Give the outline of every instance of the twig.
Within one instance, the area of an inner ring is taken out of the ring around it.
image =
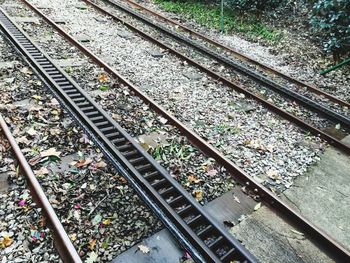
[[[88,215],[88,217],[92,214],[103,201],[108,197],[109,197],[109,193],[107,189],[107,192],[106,190],[107,194],[103,199],[99,201],[97,205],[92,209]]]

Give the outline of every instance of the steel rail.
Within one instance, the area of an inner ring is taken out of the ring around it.
[[[102,13],[111,17],[117,21],[123,23],[123,25],[136,32],[143,37],[148,40],[167,50],[180,58],[185,60],[196,67],[205,72],[216,80],[222,82],[231,88],[248,96],[261,103],[266,107],[282,117],[293,122],[301,128],[309,131],[316,136],[319,136],[327,141],[332,145],[340,149],[348,154],[350,153],[350,147],[332,136],[309,124],[297,117],[283,110],[266,100],[249,91],[240,85],[233,82],[226,78],[221,76],[209,69],[199,64],[193,60],[154,38],[146,33],[143,32],[132,25],[112,14],[107,10],[95,4],[89,0],[82,0]],[[101,63],[108,67],[107,72],[121,80],[126,85],[136,92],[140,97],[149,102],[151,99],[128,81],[122,77],[110,67],[104,63],[94,55],[94,62]],[[81,50],[86,50],[83,52],[91,57],[91,52],[78,42],[77,45],[79,45]],[[164,109],[157,109],[160,113],[164,111]],[[69,38],[69,33],[65,33]],[[156,104],[152,100],[152,104]],[[57,28],[61,28],[58,25]],[[59,33],[60,29],[58,29]]]
[[[175,237],[191,255],[196,262],[230,262],[234,261],[254,263],[258,261],[244,246],[224,229],[216,220],[212,218],[196,200],[156,161],[116,122],[66,73],[54,63],[50,57],[37,46],[33,42],[23,30],[19,29],[17,25],[0,9],[0,26],[11,42],[23,56],[27,58],[31,66],[42,79],[44,79],[63,106],[68,110],[82,127],[101,148],[104,153],[110,160],[119,173],[124,176],[139,195],[156,214]]]
[[[65,262],[73,262],[77,263],[82,262],[78,254],[63,227],[56,214],[39,183],[25,158],[20,149],[9,129],[5,121],[0,114],[0,125],[3,132],[6,138],[9,142],[13,151],[13,152],[19,163],[21,170],[25,176],[29,186],[31,194],[35,202],[38,206],[42,208],[42,211],[49,224],[48,224],[53,234],[55,246],[57,249],[61,258]]]
[[[211,57],[221,63],[247,76],[253,80],[262,84],[274,90],[284,96],[294,100],[305,107],[323,116],[332,122],[339,123],[349,128],[350,128],[350,118],[333,110],[328,108],[317,102],[295,91],[285,87],[261,74],[254,71],[245,66],[244,65],[226,57],[217,52],[210,49],[178,33],[173,31],[162,25],[156,24],[148,17],[140,13],[136,12],[131,8],[128,7],[113,0],[101,0],[108,3],[113,6],[118,8],[144,22],[145,23],[169,36],[182,42],[198,50],[204,54]]]
[[[245,61],[250,62],[268,71],[273,73],[294,83],[300,86],[306,87],[309,90],[317,94],[321,95],[334,102],[346,107],[350,108],[350,103],[340,99],[337,97],[309,84],[292,77],[268,65],[258,61],[251,57],[247,55],[243,54],[232,48],[223,44],[222,44],[215,40],[209,37],[174,20],[152,10],[142,5],[131,0],[123,0],[138,8],[138,9],[146,11],[146,12],[155,16],[169,23],[174,25],[178,28],[180,28],[185,31],[204,40],[205,41],[233,54],[235,56]]]
[[[187,127],[171,114],[163,108],[132,84],[115,70],[100,59],[94,54],[70,35],[58,25],[34,6],[26,0],[21,0],[39,16],[59,32],[66,40],[70,42],[113,77],[117,79],[128,87],[138,96],[153,109],[165,118],[176,127],[199,149],[208,156],[213,158],[219,163],[226,168],[229,173],[240,183],[245,186],[259,196],[264,204],[272,208],[276,213],[294,226],[302,231],[311,240],[325,251],[332,258],[339,262],[346,262],[350,261],[350,253],[336,241],[327,234],[291,208],[284,202],[265,187],[258,183],[250,176],[216,149]],[[289,116],[288,112],[283,113]]]

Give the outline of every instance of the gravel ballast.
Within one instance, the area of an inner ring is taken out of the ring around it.
[[[0,197],[1,201],[0,208],[0,254],[1,262],[60,262],[58,253],[54,247],[52,235],[47,225],[39,207],[35,204],[29,191],[25,176],[17,170],[18,162],[11,153],[11,147],[0,128]]]
[[[125,76],[143,89],[156,100],[173,113],[181,120],[213,144],[252,176],[261,182],[268,182],[269,187],[273,190],[289,187],[292,183],[294,177],[304,172],[310,164],[318,160],[317,152],[323,147],[323,142],[313,136],[306,135],[300,130],[285,120],[280,119],[260,105],[238,93],[232,91],[207,77],[185,63],[167,54],[160,58],[153,57],[150,52],[158,49],[153,45],[133,34],[120,24],[109,21],[105,23],[97,22],[106,18],[88,8],[78,8],[82,3],[78,1],[69,1],[58,4],[54,3],[49,3],[51,18],[65,19],[65,27],[71,34],[77,36],[83,32],[92,40],[85,44],[111,64]],[[201,75],[201,79],[189,79],[187,74]],[[36,5],[43,5],[44,1],[31,1]],[[117,32],[127,32],[128,36],[118,36]]]
[[[14,50],[0,37],[1,61],[17,61],[15,66],[1,71],[0,84],[2,88],[2,95],[0,99],[0,109],[10,127],[13,134],[30,164],[70,238],[83,260],[97,257],[95,262],[112,260],[119,254],[161,228],[161,224],[137,196],[125,180],[114,171],[99,151],[67,114],[21,59],[14,55]],[[35,237],[39,235],[34,247],[40,246],[33,262],[41,261],[41,257],[57,259],[54,253],[50,250],[49,241],[42,240],[41,236],[35,232]],[[16,195],[10,197],[9,200],[23,198],[23,193],[16,189]],[[35,224],[39,219],[37,214],[36,218],[28,219],[28,224]],[[24,231],[24,240],[33,238],[28,233]],[[12,220],[13,213],[6,209],[6,215]],[[21,210],[15,203],[8,209]]]
[[[331,72],[324,76],[320,76],[319,72],[332,62],[326,59],[319,48],[307,38],[307,31],[300,35],[300,31],[293,27],[299,27],[308,30],[303,21],[294,21],[298,14],[291,14],[289,21],[290,25],[286,28],[284,24],[285,21],[274,18],[268,18],[273,29],[282,34],[282,39],[278,42],[271,45],[271,43],[266,43],[261,39],[257,38],[252,41],[252,37],[234,33],[226,33],[222,34],[218,30],[200,25],[190,18],[169,12],[165,11],[151,0],[135,1],[163,15],[173,19],[202,33],[221,43],[255,59],[299,80],[312,84],[327,92],[344,100],[350,102],[350,95],[349,88],[350,84],[349,69],[342,69]],[[297,10],[297,12],[305,13],[301,16],[309,17],[305,10]]]

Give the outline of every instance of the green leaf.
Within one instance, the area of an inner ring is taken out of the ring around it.
[[[106,85],[102,85],[98,88],[102,91],[107,91],[109,88],[110,87]]]
[[[99,224],[101,222],[102,218],[103,217],[99,214],[98,214],[93,218],[92,223],[94,226]]]

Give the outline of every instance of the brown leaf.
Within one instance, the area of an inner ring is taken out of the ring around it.
[[[107,164],[105,162],[101,161],[96,163],[96,168],[103,168],[107,166]]]
[[[91,250],[94,250],[94,248],[96,244],[96,239],[91,239],[89,242],[88,248]]]
[[[103,73],[99,75],[98,79],[101,83],[105,83],[109,81],[109,77],[105,74]]]
[[[41,177],[45,175],[49,174],[49,170],[45,167],[42,167],[38,170],[36,170],[34,171],[37,176]]]
[[[201,201],[203,198],[203,192],[200,190],[195,190],[194,195],[195,193],[195,197],[197,201]]]
[[[50,156],[55,156],[59,158],[59,157],[61,153],[61,152],[56,151],[56,149],[55,148],[51,148],[47,150],[40,153],[40,155],[42,158]]]
[[[92,161],[91,159],[88,159],[84,160],[80,160],[73,165],[78,168],[84,166],[85,166],[91,163]]]
[[[12,242],[13,244],[13,239],[9,236],[8,235],[4,235],[3,238],[0,239],[0,248],[5,248],[11,246]]]
[[[200,178],[199,180],[195,175],[191,175],[187,177],[188,181],[192,183],[197,183],[201,182]]]

